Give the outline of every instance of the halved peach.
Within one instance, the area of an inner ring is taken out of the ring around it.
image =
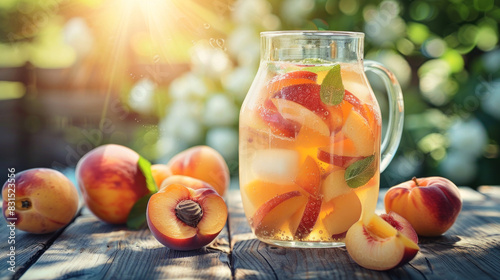
[[[348,231],[345,239],[346,249],[353,260],[361,266],[373,270],[387,270],[405,264],[414,258],[420,249],[418,245],[408,237],[401,232],[397,230],[382,218],[378,215],[372,214],[368,220],[361,220],[355,223]]]
[[[390,211],[392,212],[390,212],[386,214],[381,214],[380,217],[384,219],[387,222],[393,227],[414,242],[418,244],[418,236],[416,232],[409,221],[404,218],[395,212]]]
[[[330,235],[335,238],[341,236],[356,222],[360,219],[361,214],[362,210],[362,206],[360,201],[355,192],[350,192],[346,194],[335,198],[328,204],[333,208],[322,220],[324,226]]]
[[[307,201],[307,197],[303,195],[298,191],[293,191],[282,194],[276,196],[266,202],[260,207],[257,210],[252,217],[250,222],[254,229],[256,235],[263,236],[273,236],[287,220],[302,207],[303,207]]]
[[[212,188],[203,188],[195,190],[179,184],[170,184],[151,197],[148,203],[146,216],[148,225],[154,237],[162,244],[172,249],[184,251],[198,249],[212,242],[218,235],[225,225],[228,214],[227,207],[221,196]]]

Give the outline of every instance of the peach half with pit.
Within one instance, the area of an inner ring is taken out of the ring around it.
[[[3,214],[7,221],[15,223],[16,228],[31,233],[41,234],[53,232],[69,224],[78,210],[79,200],[77,189],[74,185],[68,178],[58,171],[52,169],[42,168],[34,168],[17,173],[14,177],[9,178],[2,188],[3,206]]]
[[[373,213],[367,220],[361,220],[352,225],[347,232],[345,240],[345,246],[350,256],[356,263],[365,268],[375,270],[388,270],[405,264],[413,259],[420,249],[416,242],[399,230],[395,228],[383,218]]]
[[[165,246],[171,249],[185,251],[198,249],[212,242],[218,235],[224,227],[227,219],[228,213],[227,207],[222,197],[212,187],[193,189],[180,184],[173,183],[166,186],[157,193],[152,195],[148,203],[146,214],[147,222],[149,228],[156,239]]]
[[[230,177],[228,166],[221,154],[214,149],[208,146],[201,145],[192,147],[181,152],[174,156],[168,163],[170,170],[173,175],[183,175],[199,179],[209,184],[216,190],[219,195],[223,196],[228,188],[229,187]]]

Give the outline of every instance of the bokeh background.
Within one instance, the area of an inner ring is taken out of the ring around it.
[[[406,112],[403,138],[398,153],[389,167],[382,175],[381,187],[388,187],[417,176],[445,176],[457,184],[475,187],[486,184],[500,184],[500,53],[499,42],[500,2],[492,0],[420,0],[406,1],[332,0],[29,0],[1,0],[0,8],[0,179],[6,179],[8,167],[20,170],[36,167],[49,167],[68,171],[92,148],[109,142],[129,146],[153,162],[163,163],[180,150],[200,143],[215,147],[225,158],[234,177],[238,172],[238,116],[240,107],[259,65],[259,32],[270,30],[335,30],[365,32],[365,58],[381,62],[394,72],[402,85]],[[382,83],[373,77],[369,78],[384,110]]]

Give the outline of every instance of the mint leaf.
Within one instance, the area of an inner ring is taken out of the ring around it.
[[[374,159],[375,159],[375,155],[370,156],[365,158],[357,161],[348,166],[345,172],[344,176],[348,186],[351,188],[357,188],[364,185],[374,176],[376,167]]]
[[[138,200],[133,206],[127,218],[126,224],[128,228],[133,229],[139,229],[145,226],[146,220],[146,213],[148,202],[150,197],[158,191],[158,187],[157,187],[152,174],[151,169],[151,164],[148,160],[141,156],[140,156],[138,161],[138,165],[139,169],[145,177],[147,187],[150,192]]]
[[[321,85],[320,96],[323,103],[327,105],[337,105],[341,103],[343,99],[345,91],[344,85],[343,85],[341,77],[341,71],[340,64],[335,64],[330,70],[327,74],[323,81]]]
[[[150,198],[154,193],[148,193],[137,201],[132,208],[127,218],[126,226],[130,229],[138,230],[146,226],[146,213],[148,202]]]
[[[140,157],[138,161],[138,166],[141,171],[143,174],[146,180],[147,187],[150,191],[151,193],[155,193],[158,191],[158,187],[157,187],[152,174],[151,169],[151,163],[146,159],[141,156]]]

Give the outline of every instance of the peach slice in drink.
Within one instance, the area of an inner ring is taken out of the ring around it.
[[[344,134],[352,143],[355,149],[355,154],[348,155],[350,156],[365,157],[374,154],[375,148],[375,139],[372,131],[365,118],[358,112],[353,110],[348,116],[341,130]]]
[[[271,236],[277,233],[277,232],[285,222],[289,220],[292,215],[303,206],[307,201],[307,197],[303,195],[298,191],[293,191],[278,195],[267,201],[259,207],[252,217],[251,223],[255,229],[255,234],[262,236]]]
[[[312,111],[296,102],[285,99],[272,98],[271,100],[276,107],[278,111],[284,119],[300,124],[302,126],[307,126],[318,134],[324,137],[329,137],[330,133],[329,127],[322,118]]]
[[[321,210],[322,198],[319,196],[321,179],[321,172],[317,163],[311,156],[307,156],[300,169],[297,177],[295,181],[298,185],[308,192],[309,196],[308,200],[299,223],[293,237],[300,239],[308,236],[313,229]]]
[[[333,199],[325,208],[328,213],[322,220],[324,226],[330,235],[334,238],[342,237],[352,225],[360,219],[362,208],[361,202],[355,192],[350,192],[342,196],[339,196]],[[328,206],[332,208],[329,211]]]
[[[305,107],[316,114],[324,120],[329,120],[330,116],[329,112],[327,107],[321,100],[320,94],[321,86],[317,84],[299,84],[286,87],[272,96],[274,98],[279,99],[283,99],[295,102]]]
[[[331,172],[323,181],[321,185],[321,193],[323,197],[323,200],[327,202],[335,198],[346,194],[354,190],[348,186],[345,179],[345,169],[338,169]]]
[[[244,196],[252,206],[256,209],[262,205],[267,201],[278,195],[293,191],[298,191],[305,194],[304,190],[301,187],[294,183],[284,184],[280,184],[256,179],[242,187]]]
[[[270,96],[286,87],[293,85],[302,84],[315,83],[317,78],[317,74],[312,72],[306,71],[292,71],[294,72],[289,72],[285,74],[274,77],[267,86],[266,88]]]

